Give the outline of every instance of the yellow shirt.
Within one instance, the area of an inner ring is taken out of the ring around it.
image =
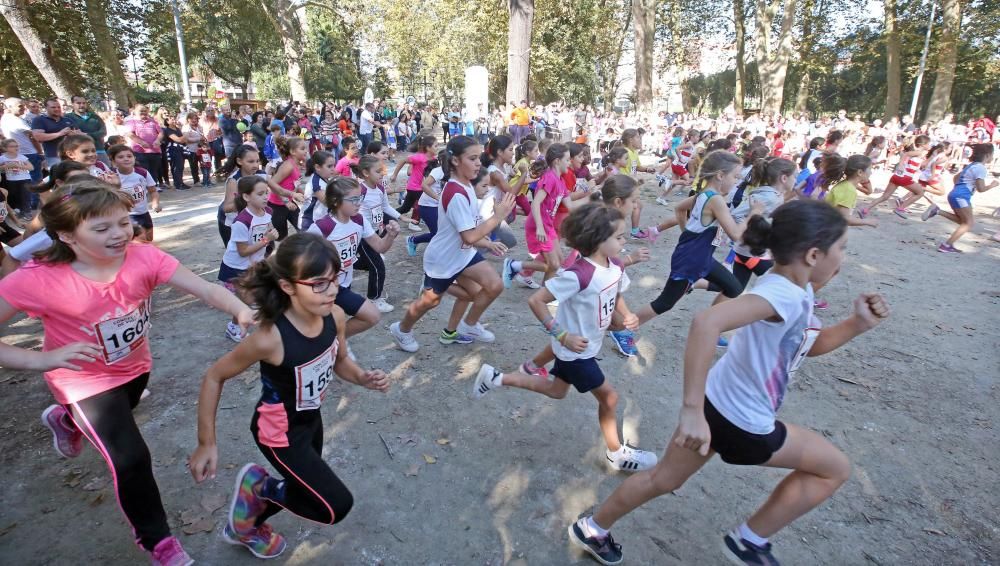
[[[638,152],[634,150],[626,147],[627,155],[626,169],[631,177],[636,174],[639,163],[639,157]]]
[[[511,119],[514,124],[518,126],[525,126],[529,125],[531,112],[529,109],[517,107],[511,113]]]
[[[825,200],[830,204],[836,207],[841,207],[853,210],[857,201],[857,191],[855,185],[851,182],[845,180],[833,186],[826,195]]]

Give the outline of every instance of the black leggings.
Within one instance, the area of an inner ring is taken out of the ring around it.
[[[220,204],[217,214],[217,224],[219,233],[224,245],[224,248],[227,247],[231,236],[231,226],[226,225],[225,222],[226,215],[222,209],[222,205]]]
[[[403,214],[410,212],[414,207],[422,193],[422,191],[416,191],[406,190],[403,203],[400,208],[396,209],[398,213]],[[417,213],[419,215],[418,210]]]
[[[721,292],[727,297],[734,298],[741,294],[742,288],[734,275],[721,264],[713,259],[709,273],[704,277],[709,283],[708,291]],[[666,284],[659,296],[650,303],[651,308],[658,315],[670,310],[691,288],[691,282],[686,279],[668,279]]]
[[[315,411],[315,416],[303,419],[301,413],[291,417],[294,421],[287,432],[288,447],[278,448],[260,444],[256,426],[258,412],[251,426],[257,446],[268,461],[284,478],[283,496],[280,501],[269,499],[266,510],[255,520],[256,526],[263,524],[267,519],[284,509],[304,518],[324,524],[334,524],[344,519],[353,506],[353,495],[322,458],[323,426],[319,411]]]
[[[752,274],[756,275],[759,277],[768,272],[774,264],[774,260],[767,260],[744,255],[736,253],[733,265],[733,274],[739,283],[742,289],[746,288]],[[747,265],[749,262],[752,266]]]
[[[297,230],[299,209],[292,211],[285,205],[279,205],[269,202],[269,206],[272,210],[272,224],[279,234],[278,240],[281,241],[288,235],[288,224],[291,223]]]
[[[358,253],[358,259],[354,266],[355,268],[368,271],[367,298],[374,300],[382,297],[386,276],[386,269],[384,261],[379,253],[374,250],[367,242],[363,241],[359,244]]]
[[[145,373],[122,385],[67,406],[75,424],[102,456],[111,470],[114,490],[120,507],[132,527],[136,542],[150,552],[160,541],[170,536],[170,529],[153,473],[150,453],[132,414],[149,379],[149,373]]]

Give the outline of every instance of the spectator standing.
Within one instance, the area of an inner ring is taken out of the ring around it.
[[[30,176],[33,183],[40,183],[42,164],[44,160],[41,144],[35,140],[30,123],[26,121],[27,105],[23,99],[13,97],[5,98],[4,105],[6,110],[0,118],[0,131],[5,139],[13,139],[19,143],[19,152],[26,157],[33,167]],[[35,198],[31,200],[36,200],[38,196],[33,194]]]
[[[147,170],[154,179],[162,178],[160,172],[163,165],[162,161],[161,144],[163,140],[162,128],[150,115],[148,107],[142,103],[134,106],[132,118],[126,122],[127,128],[127,138],[131,145],[138,165]],[[165,188],[161,183],[157,185],[157,191]]]
[[[107,165],[111,165],[106,152],[104,143],[107,132],[104,120],[96,113],[91,111],[88,100],[84,97],[79,95],[74,95],[71,100],[74,111],[67,115],[67,118],[74,123],[75,128],[88,135],[93,139],[97,151],[98,159]]]
[[[67,135],[77,132],[72,121],[64,115],[62,106],[58,98],[50,98],[45,101],[46,114],[34,118],[31,124],[34,139],[42,143],[45,156],[46,164],[51,167],[59,163],[60,159],[58,151],[58,143]]]

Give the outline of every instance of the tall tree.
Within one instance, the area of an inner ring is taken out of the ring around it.
[[[530,67],[531,38],[535,5],[533,0],[508,0],[509,21],[508,38],[508,53],[506,102],[513,102],[517,103],[528,98],[528,86]]]
[[[594,28],[590,39],[594,46],[605,46],[595,59],[597,76],[599,83],[604,108],[607,112],[612,109],[618,84],[619,70],[621,63],[621,56],[628,30],[631,26],[632,15],[631,0],[627,0],[624,4],[624,10],[619,10],[614,6],[608,6],[607,1],[603,0],[599,6],[600,13],[609,13],[614,17],[622,13],[622,21],[617,27],[618,34],[611,37],[618,37],[617,45],[602,40],[606,37],[605,30]]]
[[[938,44],[938,55],[935,85],[931,97],[926,116],[927,121],[938,121],[950,110],[952,92],[958,55],[958,40],[961,29],[962,11],[962,0],[942,0],[942,16],[943,20],[941,34]]]
[[[821,0],[817,10],[816,0],[803,0],[801,23],[801,36],[799,40],[799,62],[801,73],[794,107],[797,112],[804,112],[808,110],[808,104],[812,79],[813,55],[815,48],[818,32],[817,28],[821,26],[823,21],[825,2]]]
[[[793,48],[793,26],[795,18],[797,0],[757,0],[756,9],[756,56],[761,88],[761,113],[766,114],[777,114],[781,112],[784,86],[788,65]],[[779,31],[775,35],[774,22],[779,7],[782,7],[782,19]]]
[[[689,69],[683,23],[682,4],[681,0],[671,0],[663,4],[666,9],[666,26],[669,36],[669,44],[668,65],[673,74],[681,95],[682,110],[686,113],[689,109],[688,83]]]
[[[130,107],[134,105],[135,101],[122,67],[118,41],[112,34],[112,30],[108,16],[108,0],[85,0],[85,13],[96,43],[96,49],[105,72],[108,86],[114,99],[120,107]]]
[[[305,47],[305,30],[307,26],[304,4],[295,4],[290,0],[260,0],[262,6],[279,37],[282,45],[290,88],[291,99],[297,101],[304,101],[306,97],[303,58]]]
[[[0,3],[0,12],[15,34],[32,62],[57,97],[68,100],[76,93],[76,86],[69,74],[55,55],[50,45],[28,17],[29,13],[26,0],[5,0]]]
[[[653,95],[653,48],[655,28],[655,10],[656,0],[632,0],[632,15],[634,34],[636,101],[637,108],[641,111],[648,111],[652,109]]]
[[[898,116],[901,96],[901,70],[900,65],[901,51],[899,30],[897,22],[897,0],[884,0],[884,34],[886,46],[886,90],[885,107],[883,116],[887,119]]]
[[[735,33],[735,79],[734,102],[734,111],[738,116],[742,116],[744,112],[746,79],[746,30],[747,8],[745,0],[733,0],[733,17]]]

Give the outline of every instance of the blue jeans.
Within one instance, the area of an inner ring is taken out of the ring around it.
[[[359,134],[359,139],[361,142],[361,150],[362,155],[363,155],[368,146],[371,142],[373,138],[372,132],[367,134]]]

